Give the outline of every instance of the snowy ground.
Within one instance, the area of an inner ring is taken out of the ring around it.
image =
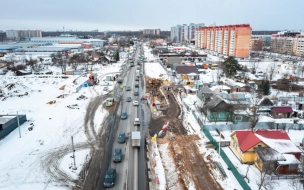
[[[2,153],[0,159],[0,189],[45,189],[67,189],[60,185],[50,176],[49,170],[53,170],[51,165],[47,162],[55,160],[59,170],[64,171],[72,179],[76,179],[78,174],[83,164],[89,157],[89,150],[86,146],[87,137],[84,132],[84,117],[89,100],[96,96],[107,92],[102,90],[104,86],[82,88],[77,94],[66,90],[63,91],[58,88],[65,85],[71,89],[75,88],[73,81],[79,76],[69,76],[69,79],[64,79],[52,77],[46,78],[39,78],[33,75],[29,75],[24,77],[6,76],[1,76],[0,81],[4,81],[7,84],[12,83],[16,83],[15,87],[11,90],[12,95],[16,90],[20,93],[28,92],[28,95],[21,98],[16,96],[9,97],[3,101],[0,101],[0,114],[14,114],[18,111],[19,114],[26,114],[29,121],[20,126],[21,138],[19,138],[19,133],[18,129],[15,130],[6,137],[0,141],[0,152]],[[98,65],[98,76],[105,76],[107,73],[118,72],[121,68],[122,63],[119,63],[103,67]],[[101,105],[95,115],[95,123],[101,124],[102,120],[108,114],[107,111],[102,111]],[[75,154],[77,170],[74,170],[74,163],[71,157],[72,151],[71,136],[73,136],[76,151]],[[67,148],[69,153],[64,156],[59,152]],[[85,95],[88,99],[75,100],[81,95]],[[27,130],[32,122],[35,128],[31,131]],[[49,66],[49,70],[58,70],[58,68]],[[51,105],[47,103],[56,99],[56,103]],[[100,129],[102,125],[95,125],[96,130]],[[56,98],[64,93],[64,98]],[[1,88],[5,88],[5,84],[1,83]],[[62,158],[57,158],[58,154],[62,155]],[[115,83],[111,83],[110,90]],[[5,92],[11,92],[7,88]],[[67,107],[71,105],[71,109]],[[78,78],[76,81],[82,79]]]

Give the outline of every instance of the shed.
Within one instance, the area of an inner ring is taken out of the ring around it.
[[[17,116],[15,115],[0,115],[0,139],[6,136],[18,127],[18,123]],[[26,115],[18,115],[19,120],[19,124],[22,125],[26,120]]]
[[[276,107],[272,107],[270,112],[273,117],[276,118],[290,118],[291,116],[291,112],[292,114],[293,110],[290,106],[274,106]]]
[[[16,73],[17,77],[18,76],[31,75],[32,73],[32,72],[24,70],[20,70],[16,71]]]

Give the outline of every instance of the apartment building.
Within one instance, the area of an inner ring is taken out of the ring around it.
[[[202,23],[198,24],[190,23],[188,26],[187,24],[179,25],[171,27],[171,41],[173,41],[179,43],[188,43],[194,41],[196,41],[196,29],[205,25]]]
[[[143,31],[143,35],[160,35],[160,29],[144,29]]]
[[[42,31],[40,30],[7,30],[6,33],[6,37],[10,39],[16,39],[27,38],[38,37],[42,37]]]
[[[271,52],[276,53],[286,54],[291,55],[304,56],[304,34],[303,34],[299,32],[294,32],[285,31],[281,32],[278,32],[278,34],[273,34],[271,38]]]
[[[249,24],[241,24],[239,25],[216,26],[202,27],[196,29],[196,47],[209,50],[225,55],[237,57],[248,57],[249,53],[250,39],[252,29]]]

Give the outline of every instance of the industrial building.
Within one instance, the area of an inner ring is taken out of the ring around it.
[[[65,44],[63,43],[70,44],[78,44],[87,43],[92,44],[93,47],[103,47],[105,43],[105,40],[95,39],[80,39],[74,36],[70,37],[44,37],[40,38],[36,37],[35,38],[31,38],[31,42],[33,43],[37,43],[46,42],[54,44]]]
[[[18,122],[17,115],[0,115],[0,139],[4,138],[6,136],[18,127]],[[21,125],[27,120],[26,115],[18,115],[19,121],[19,125]]]
[[[241,24],[239,25],[217,26],[204,27],[196,28],[196,47],[213,51],[220,54],[229,56],[240,57],[249,57],[250,38],[252,29],[249,24]]]
[[[23,55],[28,54],[35,55],[45,54],[50,55],[56,53],[63,53],[68,54],[72,53],[72,52],[71,48],[63,47],[55,47],[57,46],[51,47],[53,46],[47,47],[45,47],[41,46],[43,47],[31,48],[21,48],[14,50],[16,55]]]

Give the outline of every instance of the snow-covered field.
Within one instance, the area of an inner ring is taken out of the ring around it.
[[[7,93],[14,94],[10,97],[7,97],[4,101],[0,101],[0,114],[6,115],[7,114],[26,114],[28,122],[20,126],[21,137],[20,139],[18,129],[15,130],[6,137],[0,141],[0,189],[24,189],[28,190],[37,189],[67,189],[56,181],[52,176],[58,170],[63,171],[71,179],[76,179],[84,162],[90,158],[89,150],[86,142],[87,138],[85,134],[84,121],[87,106],[91,99],[99,94],[103,94],[108,92],[103,91],[103,86],[89,87],[83,87],[78,93],[74,93],[75,88],[89,77],[70,76],[66,79],[58,78],[53,75],[46,78],[42,78],[32,75],[21,77],[13,76],[9,74],[5,76],[0,76],[1,88]],[[121,68],[122,63],[116,63],[116,64],[105,66],[98,65],[96,69],[101,81],[103,81],[107,73],[119,72]],[[100,130],[102,121],[107,116],[108,112],[102,109],[102,105],[100,105],[94,117],[95,127],[96,131]],[[71,139],[72,135],[74,139],[76,168],[74,168],[74,162],[72,156],[72,146]],[[5,85],[12,83],[16,85],[10,90],[6,89]],[[58,71],[58,68],[49,66],[48,70]],[[87,99],[75,100],[81,95],[87,97]],[[32,122],[34,126],[32,131],[27,130]],[[26,92],[29,94],[21,97],[15,96]],[[110,82],[109,90],[113,89],[114,82]],[[59,90],[63,85],[67,85],[65,90]],[[56,103],[52,104],[46,104],[55,99]],[[65,98],[57,98],[62,94]],[[72,82],[76,80],[77,86]]]

